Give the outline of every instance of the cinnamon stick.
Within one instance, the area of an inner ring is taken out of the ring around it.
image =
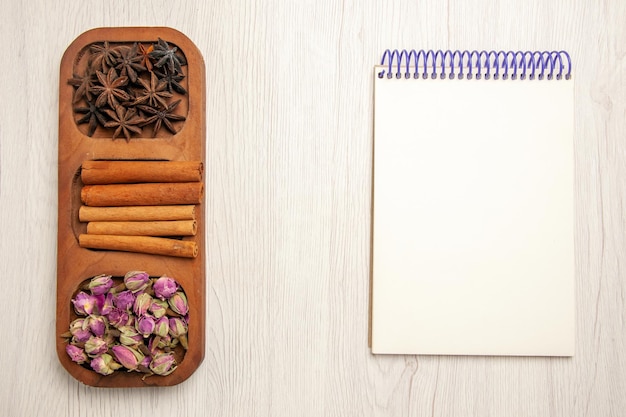
[[[181,220],[195,220],[195,205],[175,205],[173,206],[138,206],[116,207],[97,207],[81,206],[79,210],[79,220],[82,222],[99,221],[158,221]]]
[[[197,228],[196,222],[192,220],[186,220],[182,221],[131,221],[109,222],[89,222],[87,225],[87,234],[106,235],[155,236],[192,236],[196,234]]]
[[[153,183],[170,182],[197,182],[202,180],[203,166],[202,162],[196,161],[98,161],[89,160],[82,163],[81,176],[83,184],[105,184],[128,183],[140,183],[149,182]]]
[[[161,255],[178,257],[193,258],[197,256],[198,252],[198,248],[195,242],[189,241],[156,237],[135,236],[97,235],[83,234],[79,234],[79,245],[84,248],[111,250]]]
[[[174,205],[197,204],[201,202],[203,193],[203,184],[200,182],[188,182],[184,183],[149,183],[129,184],[87,185],[82,188],[81,193],[81,199],[83,203],[89,206],[96,206],[100,207],[109,206],[139,206],[162,205]]]

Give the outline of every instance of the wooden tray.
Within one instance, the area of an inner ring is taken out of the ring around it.
[[[125,28],[101,28],[88,31],[77,38],[67,49],[61,62],[60,73],[58,171],[58,234],[56,328],[58,356],[62,364],[73,377],[88,385],[102,387],[170,386],[182,382],[194,372],[203,360],[205,347],[205,242],[204,197],[196,209],[197,234],[184,240],[194,240],[199,248],[196,258],[186,258],[115,251],[106,251],[81,248],[78,243],[78,235],[85,232],[86,226],[77,219],[82,185],[80,177],[81,165],[85,160],[142,160],[197,161],[205,162],[205,69],[203,59],[198,49],[186,36],[175,30],[163,27],[129,27]],[[83,281],[99,274],[107,274],[119,277],[132,270],[146,271],[153,278],[165,275],[175,278],[181,285],[187,295],[189,306],[188,339],[189,348],[173,373],[167,376],[152,375],[142,380],[144,373],[117,371],[105,377],[71,361],[65,350],[66,340],[62,336],[75,316],[71,301]],[[178,125],[178,132],[173,134],[162,128],[153,139],[151,129],[144,128],[145,133],[128,141],[123,138],[111,139],[110,134],[99,128],[89,138],[86,125],[77,125],[73,106],[74,87],[67,82],[81,66],[86,65],[84,56],[90,44],[97,42],[124,43],[131,45],[135,42],[150,44],[156,43],[159,37],[184,53],[187,63],[183,68],[186,97],[181,102],[177,112],[186,115],[186,120]]]

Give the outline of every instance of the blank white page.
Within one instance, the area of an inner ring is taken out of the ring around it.
[[[376,67],[375,74],[372,308],[372,352],[398,354],[506,355],[572,356],[574,352],[573,134],[573,89],[571,80],[381,79],[376,76],[381,67]]]

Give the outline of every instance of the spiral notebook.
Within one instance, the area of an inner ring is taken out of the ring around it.
[[[385,51],[381,64],[374,69],[375,84],[372,255],[371,349],[374,354],[399,354],[573,356],[574,351],[573,128],[573,92],[570,56],[565,52],[393,51]]]

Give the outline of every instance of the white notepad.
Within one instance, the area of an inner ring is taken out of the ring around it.
[[[574,302],[573,183],[573,82],[565,79],[502,79],[502,68],[499,79],[414,79],[378,77],[388,66],[375,68],[374,154],[372,256],[372,353],[384,354],[512,355],[573,356],[574,350],[575,307]],[[561,65],[546,67],[556,74]]]

